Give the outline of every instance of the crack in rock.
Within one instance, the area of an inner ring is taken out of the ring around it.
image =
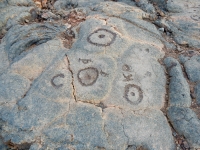
[[[73,97],[76,102],[77,102],[76,93],[76,91],[74,83],[74,74],[71,68],[70,67],[70,63],[69,59],[67,55],[65,55],[68,63],[68,70],[69,70],[71,74],[72,80],[71,84],[73,89]]]

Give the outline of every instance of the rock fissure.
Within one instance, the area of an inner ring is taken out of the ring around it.
[[[72,92],[74,100],[77,102],[76,93],[76,89],[74,83],[74,74],[71,68],[70,67],[70,61],[67,55],[65,55],[67,59],[68,63],[68,70],[70,71],[72,80],[71,83],[73,90],[73,92]]]

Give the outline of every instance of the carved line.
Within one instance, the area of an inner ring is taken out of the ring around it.
[[[54,79],[58,77],[64,78],[65,77],[64,74],[58,74],[56,75],[51,79],[51,83],[53,87],[55,87],[57,89],[63,86],[63,84],[57,85],[54,83]]]
[[[124,73],[123,75],[125,79],[122,81],[129,81],[134,80],[130,77],[132,77],[132,74],[127,75],[127,77]]]
[[[101,70],[100,73],[103,77],[108,77],[110,75],[108,73],[104,72]]]
[[[92,62],[92,60],[90,59],[83,59],[79,58],[79,63],[80,61],[85,64],[86,64],[90,62]]]

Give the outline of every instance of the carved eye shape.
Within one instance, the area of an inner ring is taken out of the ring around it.
[[[115,41],[116,37],[116,33],[113,32],[109,30],[105,29],[99,29],[95,31],[88,36],[87,41],[92,44],[98,46],[108,46],[110,45]]]
[[[139,104],[143,99],[143,93],[140,87],[136,85],[132,84],[129,84],[125,86],[124,97],[130,104],[135,105]]]
[[[78,80],[81,85],[84,86],[89,86],[93,85],[96,81],[99,75],[99,73],[97,69],[93,67],[89,67],[84,69],[79,70],[79,71],[77,75]]]

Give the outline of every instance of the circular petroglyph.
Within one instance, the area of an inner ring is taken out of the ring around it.
[[[51,83],[53,87],[58,88],[59,88],[63,86],[63,84],[60,84],[58,85],[54,83],[54,79],[58,77],[63,78],[64,78],[64,74],[58,74],[56,75],[51,79]]]
[[[108,46],[110,45],[115,41],[116,37],[116,33],[113,32],[109,30],[105,29],[99,29],[95,31],[89,35],[87,39],[89,43],[90,43],[97,46]]]
[[[124,96],[127,101],[132,104],[135,105],[139,104],[142,100],[143,98],[143,93],[140,87],[136,85],[132,84],[129,84],[125,86]]]
[[[192,20],[193,19],[195,21],[200,21],[200,15],[194,14],[190,16]]]
[[[98,69],[97,69],[93,67],[89,67],[84,69],[79,70],[78,74],[77,75],[78,80],[81,85],[85,86],[89,86],[93,85],[96,81],[99,75],[99,73]]]

